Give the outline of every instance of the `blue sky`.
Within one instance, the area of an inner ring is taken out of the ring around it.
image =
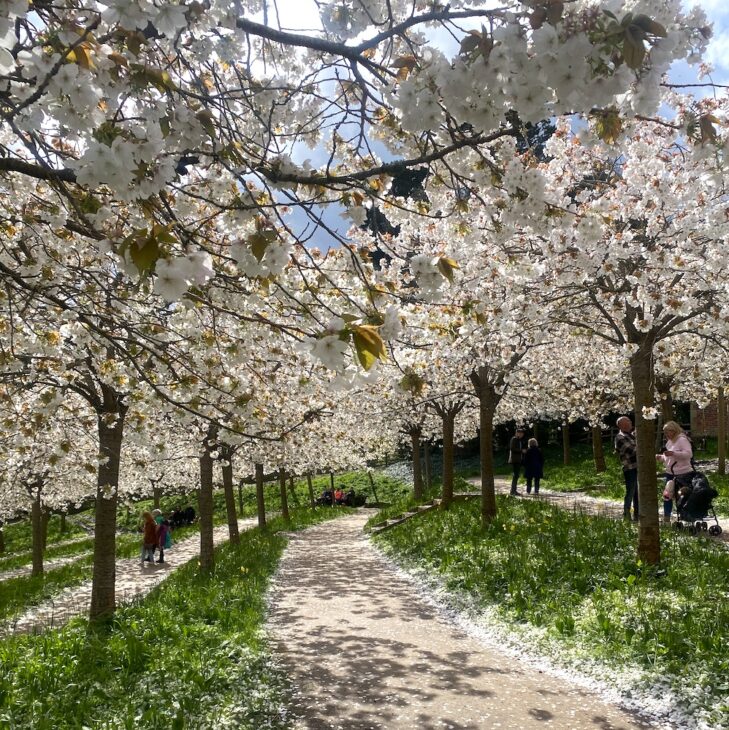
[[[705,10],[709,21],[713,26],[713,34],[704,61],[715,67],[710,79],[717,84],[729,84],[729,0],[700,0],[700,2],[684,2],[685,7],[700,6]],[[277,4],[281,26],[288,30],[305,32],[314,28],[321,28],[315,0],[279,0]],[[349,226],[349,221],[340,217],[342,210],[339,206],[329,206],[322,214],[327,225],[341,234],[345,234]],[[671,80],[677,83],[690,83],[696,81],[697,68],[682,62],[674,65],[671,71]],[[315,166],[326,162],[326,153],[300,146],[293,153],[294,160],[300,163],[309,158]],[[449,34],[436,32],[433,40],[447,53],[457,53],[457,44]],[[290,217],[288,222],[295,231],[302,231],[312,224],[301,211],[296,211]],[[318,245],[321,249],[337,244],[328,233],[322,231],[315,234],[309,245]],[[714,93],[711,88],[691,90],[697,97]],[[269,21],[273,26],[277,24],[274,16]]]

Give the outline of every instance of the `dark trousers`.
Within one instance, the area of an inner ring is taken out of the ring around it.
[[[520,475],[521,467],[521,463],[512,463],[513,472],[513,476],[511,486],[511,494],[516,493],[517,489],[518,480]]]
[[[624,501],[624,515],[629,516],[632,503],[634,512],[634,517],[637,518],[639,514],[638,489],[638,475],[637,468],[624,470],[624,475],[626,491]]]
[[[532,480],[534,483],[534,490],[535,494],[539,493],[540,480],[540,476],[526,476],[526,489],[528,494],[531,493],[532,485]]]

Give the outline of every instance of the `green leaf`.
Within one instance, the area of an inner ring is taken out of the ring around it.
[[[632,24],[637,26],[643,30],[644,32],[654,36],[665,37],[667,36],[667,32],[664,26],[648,17],[647,15],[639,14],[633,20]]]
[[[268,246],[276,237],[276,232],[272,230],[264,230],[253,233],[248,237],[248,241],[251,247],[251,251],[259,263],[265,254]]]
[[[453,282],[454,275],[454,271],[460,267],[454,259],[447,257],[441,257],[438,261],[438,268],[441,274],[451,283]]]
[[[594,128],[598,137],[609,144],[614,144],[617,140],[622,130],[623,122],[617,110],[615,108],[606,110],[594,115]]]
[[[377,330],[379,328],[369,325],[352,326],[352,338],[359,361],[365,370],[369,370],[377,359],[386,360],[386,351],[384,343]]]
[[[473,31],[464,37],[461,42],[459,51],[463,54],[466,54],[476,49],[479,45],[481,38],[479,31]]]
[[[646,52],[643,41],[644,33],[638,26],[631,25],[625,28],[623,46],[623,58],[627,66],[632,69],[637,70],[641,68]]]
[[[159,258],[161,254],[158,239],[152,236],[141,238],[131,242],[128,250],[131,259],[141,274],[151,271]]]

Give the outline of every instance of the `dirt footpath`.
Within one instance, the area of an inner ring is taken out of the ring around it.
[[[486,647],[445,623],[372,546],[361,532],[368,515],[360,513],[293,534],[272,589],[269,629],[279,656],[292,679],[296,692],[293,709],[301,718],[300,728],[355,730],[386,728],[475,730],[541,728],[608,730],[651,727],[585,690],[574,687]]]

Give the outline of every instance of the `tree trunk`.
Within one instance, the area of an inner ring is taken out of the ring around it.
[[[5,542],[3,525],[1,523],[0,525],[0,554],[4,553],[6,548],[5,547]]]
[[[409,432],[411,437],[412,465],[413,471],[413,493],[416,501],[422,501],[423,497],[423,484],[420,459],[420,445],[421,431],[420,427],[412,427]]]
[[[725,394],[723,386],[718,387],[717,402],[717,438],[718,460],[718,474],[722,475],[726,474],[726,446],[727,436],[726,432],[727,420],[727,414]]]
[[[121,403],[119,394],[102,384],[103,406],[97,416],[100,450],[104,462],[99,465],[97,475],[97,488],[95,505],[94,554],[90,619],[94,621],[111,616],[115,610],[116,531],[119,474],[124,423],[127,407]]]
[[[571,462],[570,447],[570,431],[569,433],[570,426],[569,422],[566,418],[562,425],[562,434],[563,456],[563,464],[568,466]]]
[[[233,468],[232,464],[233,456],[233,450],[227,445],[221,446],[222,467],[221,467],[229,535],[229,540],[231,544],[236,545],[240,544],[240,539],[238,527],[238,517],[236,513],[235,496],[233,482]]]
[[[315,501],[315,497],[313,489],[312,477],[310,473],[306,475],[308,491],[310,500],[311,507],[313,508],[316,506]]]
[[[288,503],[286,477],[285,469],[282,466],[279,470],[279,483],[281,507],[281,514],[284,520],[288,522],[290,519]]]
[[[265,529],[266,525],[266,516],[264,490],[264,478],[263,465],[259,463],[255,463],[255,473],[256,491],[257,507],[258,525],[260,529]]]
[[[602,436],[602,430],[600,426],[592,426],[592,446],[595,469],[598,474],[606,471],[606,466]]]
[[[210,430],[202,443],[203,452],[199,459],[200,465],[200,489],[198,493],[200,537],[200,552],[199,561],[201,574],[212,574],[215,568],[214,557],[213,518],[214,507],[213,492],[213,460],[211,455],[212,447],[209,442],[214,439],[214,435]]]
[[[331,491],[334,492],[335,488],[335,479],[334,472],[330,472],[330,483]],[[331,504],[334,504],[333,500]]]
[[[240,480],[238,486],[238,494],[239,514],[243,514],[244,510],[243,497],[243,482],[244,481]]]
[[[33,487],[35,493],[31,508],[32,544],[32,576],[38,576],[43,574],[44,567],[43,562],[44,549],[43,540],[43,508],[41,500],[41,486],[37,485]]]
[[[64,534],[67,530],[66,518],[66,514],[65,512],[61,512],[60,517],[60,521],[59,530],[61,534]]]
[[[630,363],[632,384],[634,389],[634,404],[636,427],[639,497],[639,523],[638,558],[651,566],[660,562],[660,546],[657,486],[654,445],[655,439],[655,421],[643,418],[643,409],[652,407],[654,402],[654,385],[652,353],[652,347],[643,345],[632,355]]]
[[[300,501],[297,493],[295,487],[295,481],[294,476],[295,475],[291,474],[288,481],[289,493],[292,501],[296,507],[300,507]]]
[[[379,498],[376,492],[376,489],[374,480],[371,471],[368,471],[368,475],[371,489],[373,494],[375,498],[375,503],[378,504],[379,502]]]
[[[160,509],[162,490],[160,488],[153,486],[153,509]]]
[[[44,507],[41,512],[41,530],[42,546],[42,550],[45,551],[47,547],[48,532],[51,515],[50,509]]]
[[[441,505],[442,509],[447,509],[453,501],[454,477],[454,429],[455,413],[450,409],[445,409],[441,412],[443,436],[443,479]]]
[[[426,440],[423,444],[423,457],[424,465],[425,485],[428,490],[432,487],[432,474],[431,455],[430,442]]]
[[[497,516],[497,509],[495,495],[493,449],[493,420],[498,398],[494,387],[485,382],[485,374],[479,375],[480,387],[477,393],[479,400],[479,438],[481,481],[481,518],[482,526],[486,527]]]
[[[660,405],[660,409],[663,425],[669,421],[675,420],[675,416],[674,403],[671,391],[670,386],[665,385],[659,387]]]

